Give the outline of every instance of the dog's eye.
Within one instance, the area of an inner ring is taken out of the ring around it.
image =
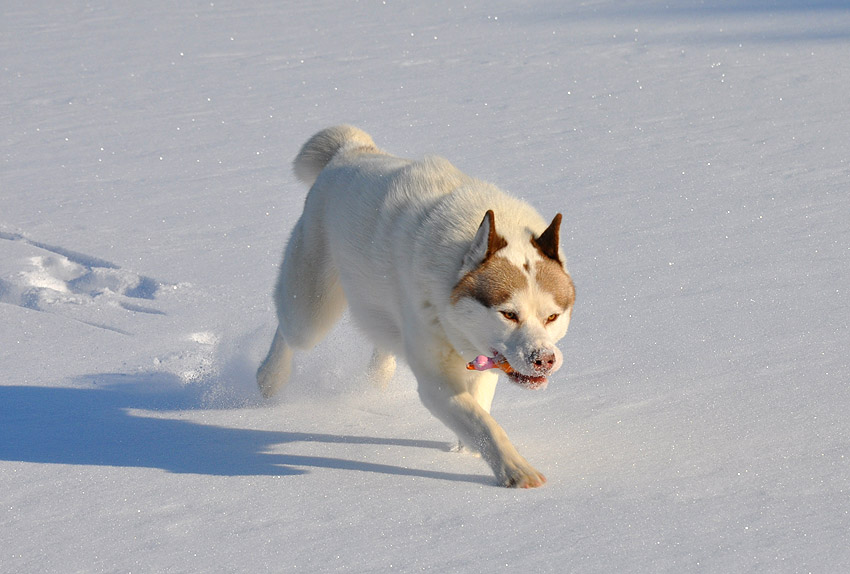
[[[558,319],[559,315],[560,314],[554,313],[549,316],[548,316],[546,320],[546,324],[552,323],[553,322]]]
[[[518,315],[516,312],[508,311],[501,311],[501,314],[508,320],[512,322],[518,322],[519,320]]]

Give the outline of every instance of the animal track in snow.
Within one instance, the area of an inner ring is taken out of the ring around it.
[[[35,310],[56,313],[93,326],[126,334],[125,330],[114,325],[126,322],[122,316],[132,312],[153,315],[165,315],[154,303],[163,285],[160,281],[124,269],[108,261],[74,251],[34,241],[20,234],[0,231],[0,241],[3,247],[0,253],[0,302]]]
[[[68,328],[77,329],[80,324],[124,336],[148,338],[151,333],[161,333],[160,317],[166,315],[164,308],[185,296],[192,297],[194,291],[189,284],[170,284],[139,274],[108,261],[75,251],[38,242],[17,233],[8,233],[0,229],[0,303],[50,314],[71,322]],[[177,340],[163,332],[163,346],[167,349],[153,358],[153,369],[175,374],[183,383],[210,387],[204,391],[206,395],[227,396],[228,391],[217,380],[220,337],[215,331],[197,330]]]

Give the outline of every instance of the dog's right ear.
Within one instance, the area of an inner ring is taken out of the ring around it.
[[[507,246],[507,241],[496,232],[494,211],[488,210],[483,219],[468,251],[464,258],[463,265],[464,270],[468,272],[476,268],[488,260],[498,251]]]

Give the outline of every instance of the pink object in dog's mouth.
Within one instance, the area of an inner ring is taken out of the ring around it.
[[[515,383],[528,389],[537,390],[545,388],[549,382],[545,376],[533,376],[525,375],[514,370],[506,359],[501,354],[496,353],[494,357],[488,357],[484,355],[480,355],[466,365],[467,370],[483,371],[496,368],[505,372],[510,380]]]

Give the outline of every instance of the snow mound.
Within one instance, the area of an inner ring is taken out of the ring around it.
[[[2,247],[4,276],[0,277],[0,302],[18,306],[37,311],[53,313],[106,329],[123,330],[117,325],[126,323],[123,317],[127,312],[160,315],[166,314],[156,306],[157,294],[165,287],[177,287],[120,267],[105,260],[37,242],[18,234],[2,233],[0,237]]]

